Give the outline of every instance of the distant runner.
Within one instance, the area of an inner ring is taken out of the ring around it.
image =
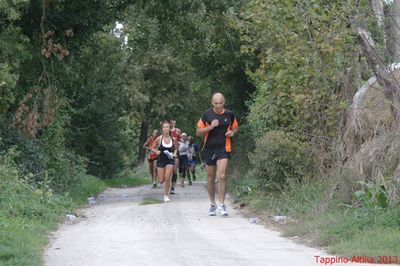
[[[155,140],[158,136],[158,130],[154,130],[143,145],[143,148],[150,150],[148,158],[149,169],[153,184],[153,188],[157,187],[157,170],[155,161],[157,158],[157,154],[151,151],[150,148],[153,144]]]
[[[193,138],[194,137],[190,136],[188,138],[189,145],[188,154],[188,166],[187,173],[189,184],[190,185],[193,183],[191,182],[196,180],[196,178],[195,172],[197,163],[197,158],[199,151],[199,145],[193,142]]]
[[[205,161],[208,180],[208,192],[211,204],[207,215],[214,216],[218,214],[227,216],[228,214],[225,204],[226,180],[226,171],[231,151],[231,138],[238,132],[238,123],[233,112],[224,108],[225,101],[224,96],[220,93],[215,93],[212,98],[211,102],[213,107],[205,112],[197,123],[197,127],[196,134],[199,136],[204,136],[204,145],[202,153],[202,157]],[[218,187],[220,205],[217,207],[215,199],[215,180],[216,174],[219,178]]]
[[[180,140],[180,134],[181,132],[179,128],[176,128],[176,120],[172,120],[174,119],[170,120],[171,130],[171,135],[175,142],[179,142]],[[175,158],[175,163],[173,171],[172,179],[172,183],[170,192],[171,194],[175,194],[175,187],[177,180],[177,170],[179,166],[179,157]]]
[[[181,186],[184,187],[184,184],[187,170],[188,164],[188,155],[189,143],[187,139],[187,135],[186,133],[182,133],[181,136],[181,140],[179,143],[179,147],[178,151],[179,155],[179,172],[181,179]]]

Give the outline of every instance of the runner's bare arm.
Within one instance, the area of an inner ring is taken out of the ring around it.
[[[162,154],[161,153],[158,149],[155,149],[159,146],[160,142],[160,138],[158,136],[158,139],[157,137],[153,143],[152,147],[149,147],[149,149],[153,152],[158,155]]]
[[[202,127],[197,127],[196,131],[196,135],[198,136],[202,136],[206,133],[212,130],[219,125],[219,121],[216,119],[211,122],[211,125],[201,128]]]
[[[238,127],[234,128],[230,130],[227,131],[225,135],[225,136],[229,137],[233,137],[238,131]]]
[[[233,137],[238,131],[238,123],[235,117],[233,117],[233,120],[229,129],[225,134],[226,137]]]
[[[150,149],[149,142],[149,138],[148,138],[143,145],[143,148],[146,149]]]
[[[173,140],[174,150],[173,155],[176,159],[178,157],[177,154],[177,152],[179,148],[179,143],[177,141]]]

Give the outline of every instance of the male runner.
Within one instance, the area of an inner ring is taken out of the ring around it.
[[[215,93],[211,98],[212,108],[207,110],[198,121],[196,133],[199,136],[204,136],[204,144],[202,153],[206,166],[208,181],[208,192],[211,204],[208,214],[214,217],[217,213],[221,215],[227,216],[228,214],[224,201],[225,201],[226,183],[226,171],[231,151],[231,138],[238,132],[238,123],[233,112],[224,108],[225,102],[224,96],[220,93]],[[217,207],[215,199],[215,180],[216,174],[219,178],[218,187],[220,205]]]

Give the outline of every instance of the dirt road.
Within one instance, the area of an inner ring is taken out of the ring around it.
[[[63,224],[54,235],[44,257],[45,266],[80,265],[88,266],[161,265],[165,266],[174,265],[269,265],[273,266],[288,265],[306,266],[313,265],[325,265],[317,262],[315,256],[327,257],[322,251],[299,245],[289,239],[280,237],[278,232],[265,229],[262,225],[250,223],[248,219],[241,216],[236,210],[229,208],[230,215],[226,218],[220,216],[214,217],[207,216],[209,204],[204,182],[177,189],[177,194],[171,196],[171,202],[167,203],[147,205],[140,205],[143,198],[148,197],[161,198],[161,188],[153,189],[149,186],[121,189],[109,189],[100,195],[96,205],[82,210],[77,222]]]

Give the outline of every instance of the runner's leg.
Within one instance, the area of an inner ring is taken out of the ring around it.
[[[173,172],[174,166],[172,165],[166,165],[164,174],[165,182],[164,191],[164,195],[169,195],[171,182],[171,177]]]
[[[152,168],[153,172],[153,177],[154,175],[153,184],[154,182],[157,186],[157,173],[156,160],[154,160],[153,163],[153,170]]]
[[[192,179],[190,170],[191,166],[191,162],[188,162],[186,168],[186,174],[188,178],[188,181],[189,185],[192,185]]]
[[[207,177],[207,187],[210,201],[212,205],[216,205],[215,198],[215,182],[216,166],[212,165],[213,166],[206,165]]]
[[[161,185],[164,181],[165,171],[165,168],[164,167],[160,168],[162,167],[157,167],[158,179],[158,181]]]
[[[218,187],[219,199],[221,204],[224,204],[225,199],[226,185],[227,184],[226,179],[226,170],[228,165],[228,161],[230,161],[226,158],[222,158],[224,159],[217,160],[217,176],[219,181],[218,183]]]
[[[195,172],[196,162],[193,162],[193,163],[190,168],[190,171],[192,176],[192,180],[195,181],[196,179]]]
[[[153,161],[149,160],[148,161],[149,171],[151,176],[152,182],[154,181],[154,177],[153,166]]]
[[[173,168],[172,182],[172,186],[170,187],[174,188],[176,184],[177,178],[177,171],[179,164],[179,160],[177,157],[175,160],[175,164]]]
[[[181,156],[179,160],[179,165],[181,177],[181,186],[184,187],[184,183],[186,175],[187,161],[187,156]]]

